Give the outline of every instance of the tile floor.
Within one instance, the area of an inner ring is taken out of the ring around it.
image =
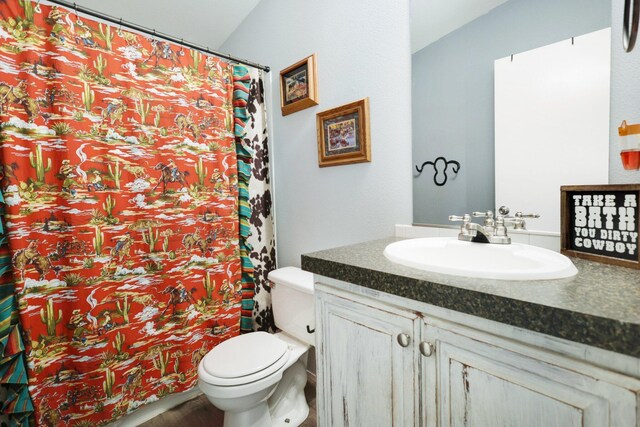
[[[214,407],[203,394],[199,396],[176,407],[140,425],[140,427],[176,427],[180,426],[199,427],[223,427],[223,412]],[[316,399],[315,378],[310,375],[309,380],[305,389],[305,393],[310,407],[310,412],[309,416],[300,427],[316,427]]]

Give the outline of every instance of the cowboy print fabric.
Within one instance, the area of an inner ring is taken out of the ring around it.
[[[1,188],[6,202],[6,225],[27,359],[29,382],[37,424],[49,426],[100,426],[165,395],[189,389],[197,383],[197,362],[216,344],[239,333],[242,292],[238,207],[238,172],[233,128],[232,67],[225,61],[93,21],[64,8],[23,0],[0,1],[0,162],[2,166]]]

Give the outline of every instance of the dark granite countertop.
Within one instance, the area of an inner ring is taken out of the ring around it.
[[[302,269],[324,276],[399,296],[565,339],[640,358],[640,271],[636,270],[572,258],[579,271],[578,275],[570,279],[529,281],[517,281],[478,279],[430,273],[393,263],[383,255],[384,247],[402,238],[389,238],[302,255]]]

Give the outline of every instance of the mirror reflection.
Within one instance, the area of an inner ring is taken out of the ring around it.
[[[414,223],[455,225],[448,221],[448,215],[496,209],[495,88],[494,64],[496,60],[566,40],[611,27],[611,0],[507,0],[474,0],[455,2],[436,0],[427,3],[431,14],[433,34],[422,37],[424,47],[414,39],[412,63],[413,95],[412,100],[414,185],[413,189]],[[425,168],[420,175],[415,169],[429,161],[433,162],[439,157],[458,162],[461,166],[456,174],[449,168],[445,185],[435,185],[434,180],[435,166],[446,164],[441,161]],[[532,201],[559,198],[560,189],[553,187],[527,195]],[[536,170],[542,173],[551,168],[558,168],[563,161],[556,156],[548,156],[547,162],[537,160]],[[528,178],[518,177],[499,183],[517,188],[523,178],[534,182],[538,177],[532,176]],[[450,14],[452,10],[460,10],[461,3],[468,3],[462,17]],[[608,124],[608,100],[602,109]],[[525,209],[529,206],[511,206],[513,211]],[[514,160],[527,164],[527,155]],[[602,143],[608,148],[608,135],[604,134]],[[587,184],[590,182],[568,182],[565,184]],[[414,19],[414,25],[420,25],[420,20]],[[563,150],[557,150],[563,156]]]

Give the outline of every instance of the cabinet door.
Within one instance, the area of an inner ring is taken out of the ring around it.
[[[423,331],[423,338],[436,346],[432,356],[423,358],[424,407],[428,410],[422,415],[429,421],[427,425],[478,427],[492,426],[496,427],[509,426],[527,427],[550,426],[600,427],[607,426],[636,426],[636,396],[632,391],[603,381],[573,369],[567,359],[559,366],[553,363],[541,361],[490,343],[450,332],[427,324]],[[429,412],[429,408],[436,408],[437,416]]]
[[[334,427],[347,426],[387,427],[394,426],[413,426],[417,416],[414,409],[417,392],[418,376],[416,367],[417,357],[414,345],[414,337],[420,326],[414,317],[407,317],[361,304],[332,295],[320,293],[316,304],[319,334],[316,338],[318,368],[318,426]],[[410,339],[404,348],[398,341],[398,334],[406,334]]]

